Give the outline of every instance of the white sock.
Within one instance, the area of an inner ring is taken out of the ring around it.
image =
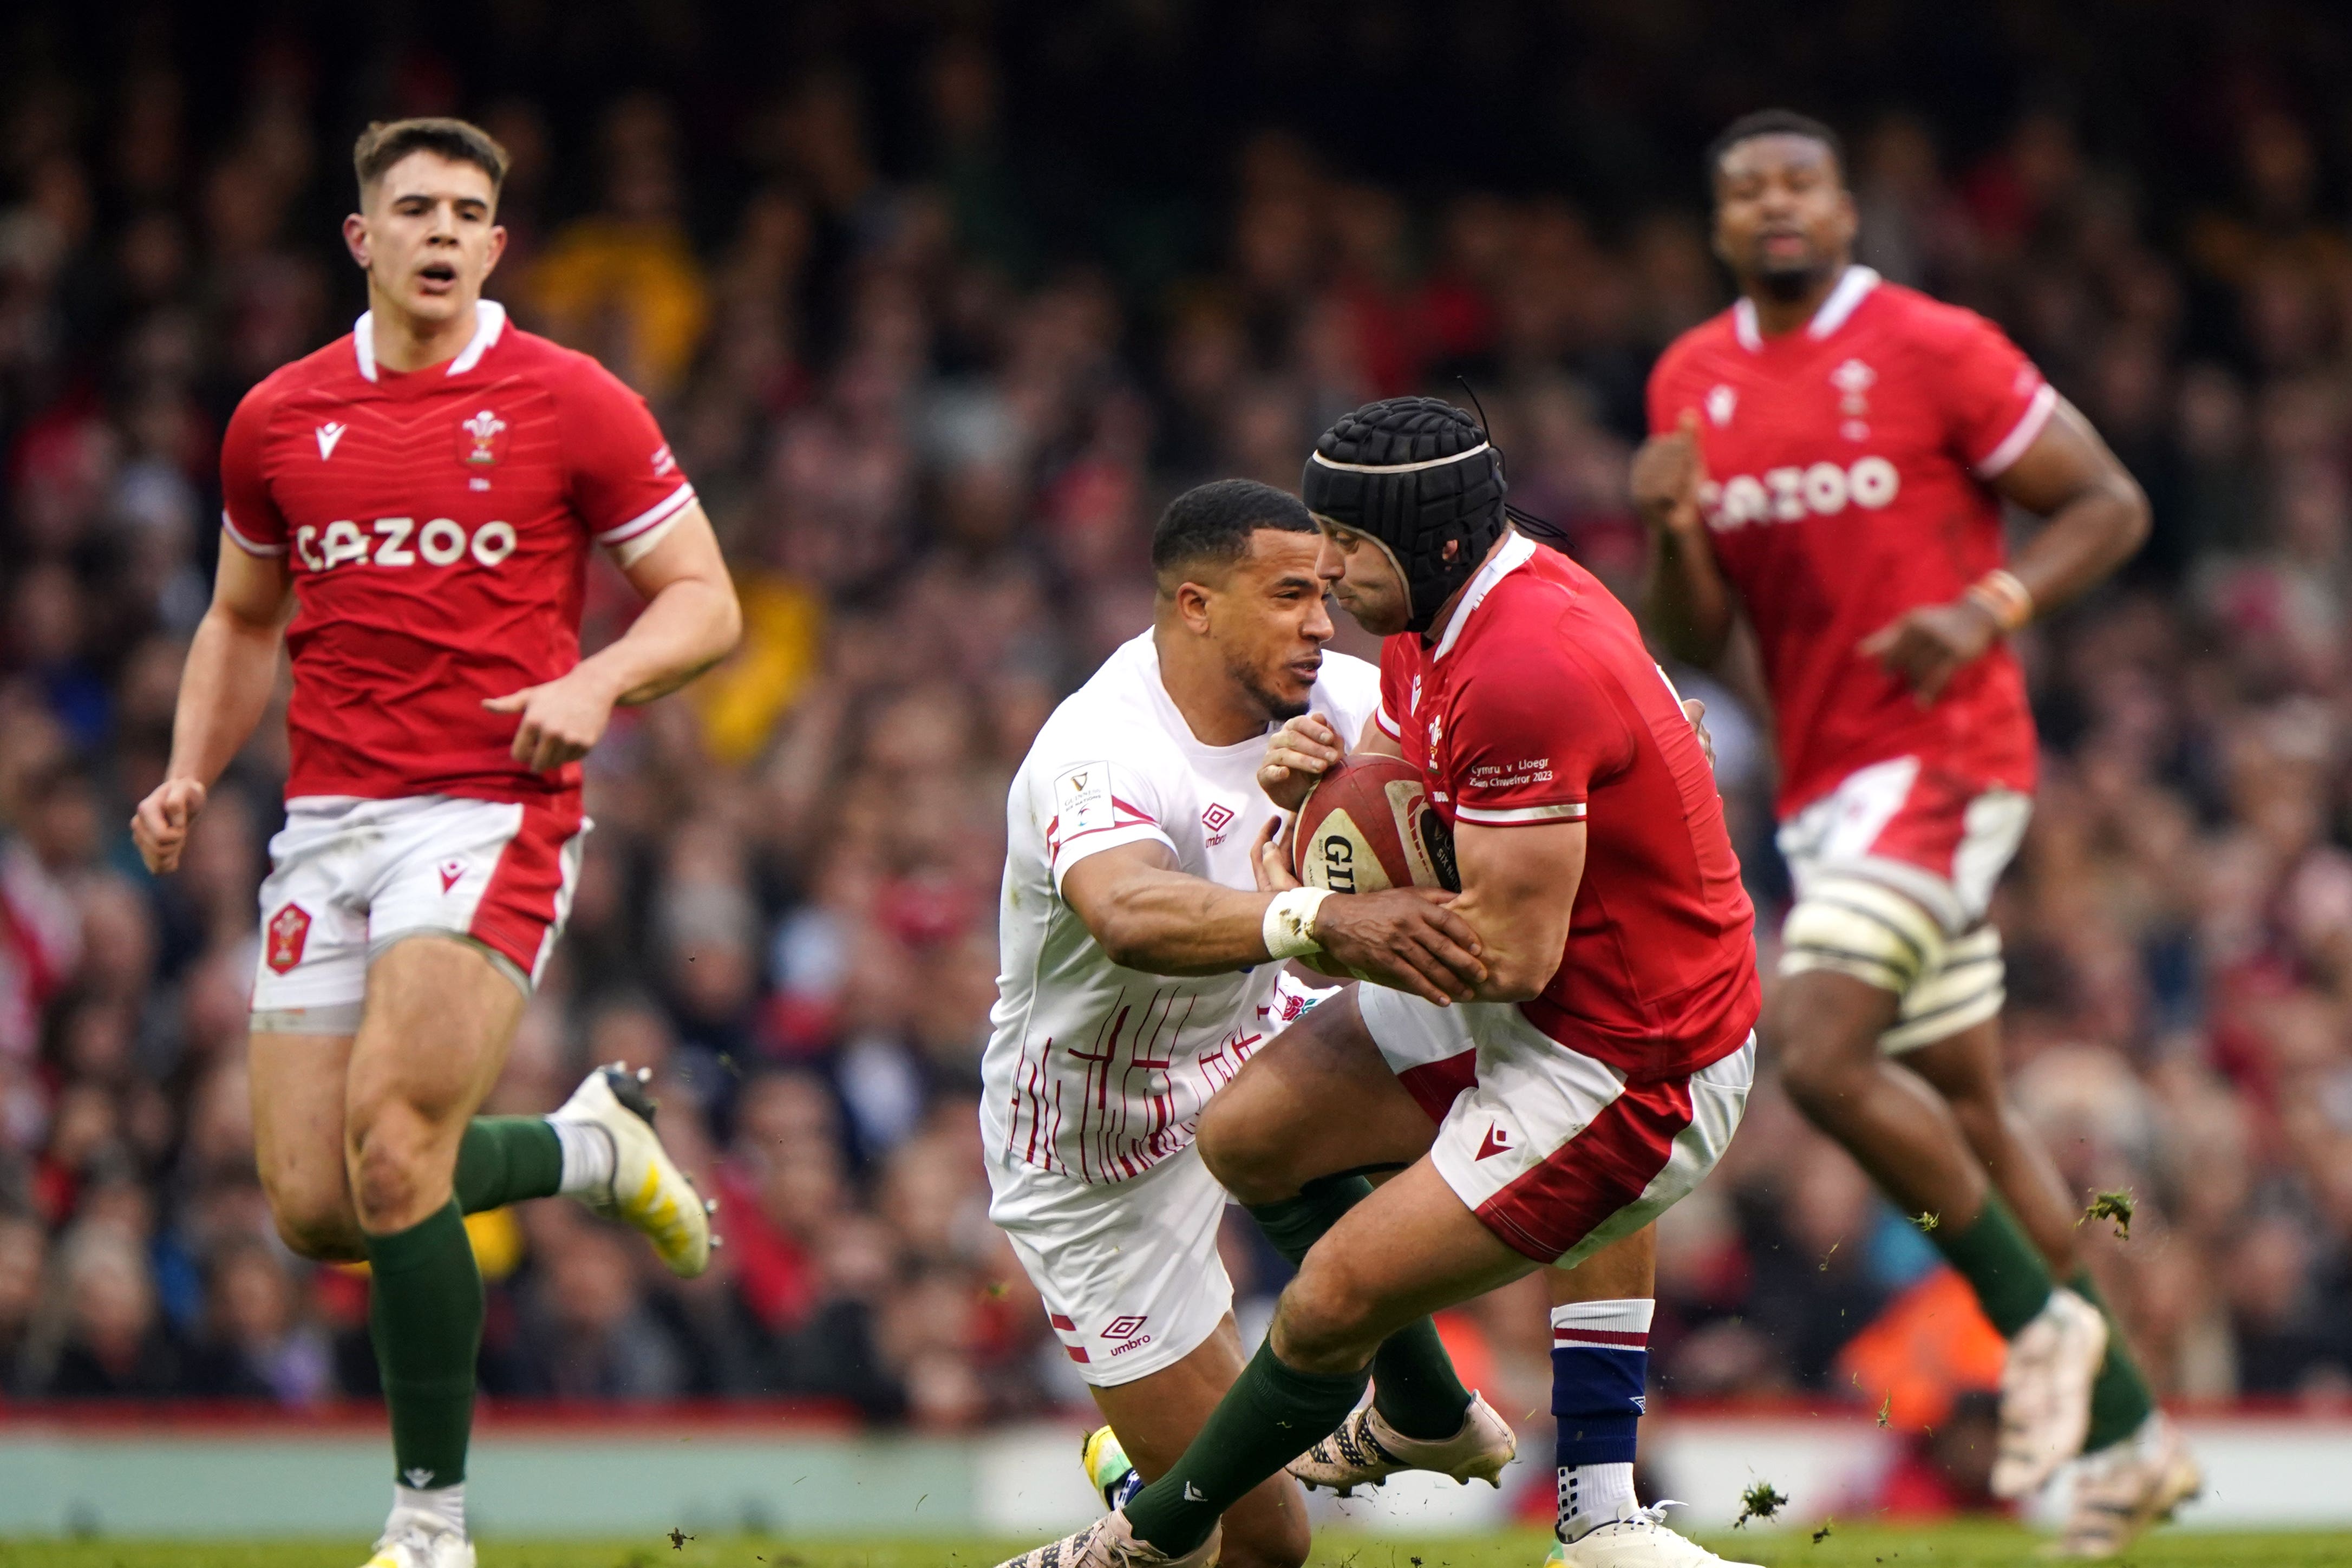
[[[396,1521],[404,1515],[465,1535],[465,1487],[462,1483],[438,1488],[419,1489],[396,1482],[393,1518]]]
[[[562,1168],[559,1193],[570,1196],[605,1195],[615,1178],[616,1156],[612,1136],[604,1128],[589,1122],[552,1115],[547,1119],[562,1147]]]
[[[1596,1527],[1629,1518],[1639,1507],[1633,1482],[1633,1465],[1622,1461],[1564,1468],[1558,1471],[1558,1532],[1561,1541],[1572,1542]]]

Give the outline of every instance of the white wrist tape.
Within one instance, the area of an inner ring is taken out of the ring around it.
[[[1316,954],[1322,951],[1322,944],[1311,932],[1320,903],[1330,895],[1328,889],[1298,888],[1276,894],[1268,906],[1263,919],[1262,934],[1270,956],[1276,961]]]

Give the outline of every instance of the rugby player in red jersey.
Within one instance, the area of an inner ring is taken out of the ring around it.
[[[1453,832],[1462,894],[1449,908],[1476,931],[1485,974],[1468,1002],[1449,1005],[1363,986],[1315,1008],[1285,1034],[1342,1041],[1406,1112],[1421,1114],[1382,1062],[1473,1059],[1475,1076],[1430,1136],[1425,1122],[1401,1173],[1332,1217],[1280,1300],[1268,1338],[1180,1459],[1104,1521],[1014,1561],[1019,1568],[1133,1568],[1213,1562],[1218,1514],[1310,1447],[1352,1420],[1378,1347],[1429,1313],[1550,1264],[1573,1265],[1643,1229],[1711,1169],[1740,1121],[1752,1069],[1758,993],[1749,907],[1699,736],[1626,612],[1590,574],[1510,529],[1500,458],[1470,416],[1436,400],[1399,397],[1357,410],[1320,438],[1302,488],[1325,537],[1317,572],[1366,629],[1384,634],[1381,708],[1366,739],[1423,770],[1433,808]],[[1491,1477],[1490,1438],[1474,1408],[1455,1436],[1409,1445],[1410,1466]],[[1202,1112],[1200,1147],[1213,1172],[1220,1167],[1221,1105],[1267,1074],[1270,1045]],[[1633,1561],[1698,1564],[1713,1559],[1647,1519],[1622,1521],[1650,1538]],[[1268,919],[1310,923],[1322,894],[1290,882],[1274,855],[1262,867],[1280,891]],[[1348,1112],[1293,1096],[1302,1115],[1346,1121]]]
[[[507,155],[485,132],[454,119],[371,125],[354,148],[361,208],[343,226],[371,302],[351,333],[268,377],[236,409],[223,445],[224,521],[215,590],[184,669],[167,778],[139,806],[131,827],[151,870],[174,869],[208,789],[258,723],[274,687],[281,638],[293,663],[287,825],[271,843],[248,1048],[259,1169],[281,1236],[303,1256],[371,1263],[371,1327],[394,1431],[395,1503],[369,1568],[470,1568],[463,1483],[484,1297],[461,1214],[562,1192],[642,1229],[674,1272],[699,1274],[713,1245],[704,1205],[660,1147],[639,1085],[618,1067],[598,1069],[552,1117],[475,1118],[568,912],[583,841],[579,760],[604,733],[614,708],[670,692],[724,656],[739,637],[740,609],[709,522],[641,400],[589,358],[515,329],[480,291],[505,243],[495,213]],[[583,661],[577,640],[591,544],[604,546],[647,603],[624,637]]]
[[[2002,960],[1987,904],[2027,825],[2037,742],[2010,634],[2105,579],[2145,537],[2148,509],[2139,489],[2094,430],[1993,324],[1852,264],[1856,219],[1835,134],[1816,121],[1775,110],[1735,122],[1710,151],[1716,248],[1741,291],[1733,309],[1684,334],[1659,361],[1648,387],[1652,437],[1634,459],[1633,489],[1653,541],[1644,616],[1667,649],[1697,665],[1721,658],[1740,610],[1753,626],[1779,725],[1780,844],[1796,882],[1776,987],[1759,1030],[1799,1107],[1860,1162],[1966,1279],[2010,1345],[1995,1489],[2022,1497],[2085,1451],[2063,1552],[2105,1556],[2197,1489],[2197,1468],[2151,1397],[2076,1257],[2075,1207],[2000,1081]],[[2013,560],[2004,563],[2003,502],[2046,521]]]

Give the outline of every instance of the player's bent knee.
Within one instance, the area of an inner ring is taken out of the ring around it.
[[[265,1183],[264,1187],[278,1236],[291,1252],[313,1261],[357,1261],[365,1256],[356,1215],[340,1190],[331,1194],[290,1191],[279,1185]]]
[[[1264,1205],[1297,1195],[1305,1178],[1292,1169],[1295,1139],[1286,1136],[1276,1120],[1262,1115],[1247,1096],[1235,1097],[1240,1083],[1212,1098],[1201,1115],[1196,1139],[1205,1166],[1233,1198],[1243,1205]]]
[[[1381,1337],[1373,1327],[1376,1303],[1370,1289],[1345,1267],[1319,1267],[1313,1255],[1283,1293],[1277,1304],[1274,1333],[1276,1352],[1286,1363],[1303,1371],[1329,1373],[1353,1371],[1368,1363]]]
[[[422,1125],[411,1125],[411,1118],[384,1117],[353,1135],[349,1162],[353,1202],[361,1226],[372,1232],[417,1222],[436,1189],[446,1187],[454,1172],[436,1168],[431,1154],[433,1144]]]

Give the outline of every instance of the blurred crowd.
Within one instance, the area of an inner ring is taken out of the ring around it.
[[[887,117],[876,67],[822,61],[723,113],[677,92],[617,92],[565,131],[541,100],[407,54],[362,75],[368,113],[471,110],[515,153],[496,294],[524,324],[594,353],[648,397],[723,536],[747,609],[744,648],[686,695],[621,716],[588,765],[593,836],[571,924],[489,1108],[551,1109],[592,1062],[651,1065],[673,1148],[721,1201],[727,1247],[703,1280],[672,1282],[635,1239],[555,1201],[473,1221],[492,1301],[482,1370],[493,1398],[804,1397],[947,1430],[1082,1398],[1016,1261],[989,1224],[976,1114],[1008,778],[1051,705],[1150,617],[1149,525],[1176,489],[1231,473],[1292,487],[1316,429],[1370,396],[1475,385],[1511,464],[1514,498],[1623,594],[1642,557],[1624,484],[1647,365],[1668,340],[1728,301],[1704,238],[1701,100],[1679,100],[1695,134],[1642,199],[1384,182],[1348,163],[1346,138],[1229,127],[1161,274],[1071,250],[1010,101],[1009,63],[982,29],[899,59]],[[2344,137],[2252,74],[2200,100],[2211,178],[2116,159],[2060,100],[1958,132],[1928,115],[1790,94],[1847,125],[1868,262],[2000,320],[2102,429],[2153,497],[2157,536],[2118,584],[2023,639],[2048,753],[2039,810],[1996,910],[2011,954],[2010,1049],[2018,1095],[2083,1201],[2119,1194],[2131,1215],[2084,1226],[2095,1264],[2168,1395],[2352,1400],[2352,284]],[[214,793],[177,877],[144,875],[123,822],[164,767],[177,670],[209,589],[220,429],[246,386],[347,328],[361,296],[335,238],[356,120],[318,45],[271,34],[229,63],[233,99],[195,78],[161,26],[81,74],[22,68],[0,158],[0,1399],[186,1395],[305,1405],[372,1391],[363,1274],[299,1263],[277,1243],[253,1171],[243,1020],[285,749],[277,710]],[[1889,1403],[1903,1426],[1934,1426],[1997,1365],[1923,1239],[1767,1086],[1721,1172],[1663,1226],[1657,1381],[1671,1398],[1786,1394]],[[1721,776],[1769,936],[1788,895],[1769,837],[1769,724],[1739,684],[1691,676],[1712,704]],[[1475,1377],[1540,1410],[1549,1341],[1535,1282],[1449,1316],[1446,1331]],[[1284,1269],[1237,1219],[1226,1247],[1247,1316],[1261,1314]],[[588,608],[592,646],[626,624],[632,595],[600,565]]]

